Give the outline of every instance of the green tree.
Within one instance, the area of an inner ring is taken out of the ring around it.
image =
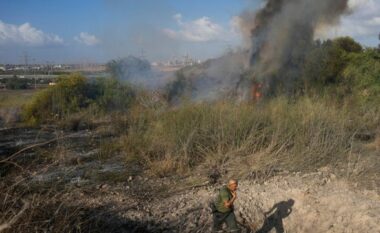
[[[9,89],[13,90],[18,89],[27,89],[29,87],[28,84],[28,79],[20,78],[15,75],[11,78],[8,78],[5,83],[6,88]]]
[[[326,87],[334,85],[339,86],[343,81],[343,72],[349,63],[351,58],[351,54],[360,54],[363,50],[360,44],[356,42],[350,37],[343,37],[332,40],[327,40],[323,42],[316,41],[305,59],[302,76],[303,78],[304,88],[306,92],[319,92]]]
[[[358,53],[362,52],[363,49],[362,46],[353,39],[350,37],[342,37],[335,39],[333,42],[335,45],[346,52],[351,53]]]
[[[344,81],[345,86],[349,87],[350,91],[359,102],[369,102],[380,103],[380,65],[379,52],[374,49],[366,49],[363,53],[355,54],[350,54],[350,62],[345,69],[343,73]]]

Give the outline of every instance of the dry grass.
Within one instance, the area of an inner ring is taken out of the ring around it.
[[[0,90],[0,108],[20,107],[29,102],[31,99],[39,90],[33,90]]]
[[[380,187],[378,154],[380,146],[380,109],[349,105],[338,105],[329,100],[304,98],[293,101],[279,97],[260,104],[222,102],[211,104],[189,104],[164,111],[137,104],[126,113],[118,113],[108,118],[109,122],[99,130],[102,136],[110,135],[100,143],[97,159],[105,161],[121,153],[129,171],[111,171],[100,173],[92,169],[83,177],[99,182],[125,182],[132,170],[141,167],[151,176],[164,177],[179,174],[198,174],[199,170],[214,168],[225,174],[241,177],[255,176],[255,179],[261,180],[271,176],[275,170],[308,171],[327,166],[343,170],[341,175],[356,182],[361,182],[368,188]],[[103,216],[104,211],[79,206],[65,196],[71,192],[61,183],[33,185],[24,181],[19,182],[8,177],[0,185],[0,227],[7,227],[4,232],[106,232],[113,225],[105,224]],[[58,142],[53,151],[41,149],[36,152],[50,163],[66,164],[73,154],[63,143]],[[93,120],[91,113],[72,117],[81,121]],[[357,137],[361,134],[375,135],[370,137]],[[108,129],[114,132],[107,133]]]
[[[102,142],[101,142],[99,146],[99,150],[97,156],[98,159],[103,161],[111,158],[117,155],[117,154],[120,150],[120,146],[118,143],[111,140],[106,140]]]
[[[233,164],[240,169],[246,169],[245,173],[255,169],[263,169],[267,167],[276,167],[289,170],[306,171],[328,165],[335,166],[347,164],[349,152],[357,140],[352,138],[360,131],[376,128],[380,121],[378,109],[364,109],[356,106],[348,105],[341,106],[329,100],[315,99],[305,97],[294,101],[280,97],[258,105],[246,103],[238,104],[226,102],[221,102],[213,104],[190,104],[159,113],[141,106],[132,109],[128,115],[129,126],[126,134],[121,137],[122,150],[127,158],[134,158],[141,161],[151,173],[161,176],[192,171],[197,165],[218,166],[222,171]]]
[[[108,210],[104,209],[89,208],[79,204],[74,200],[65,198],[70,190],[66,190],[61,184],[54,184],[35,187],[35,186],[25,180],[15,183],[2,183],[0,186],[2,191],[0,195],[1,202],[0,203],[0,232],[12,233],[15,232],[103,232],[116,230],[116,223],[113,227],[113,223],[107,222],[110,218],[107,214]]]
[[[163,158],[159,160],[152,160],[148,158],[146,161],[147,161],[147,165],[150,169],[149,168],[149,173],[154,176],[159,177],[166,177],[175,174],[176,172],[179,173],[179,169],[177,163],[177,161],[173,160],[173,156],[168,155]]]
[[[0,126],[1,128],[1,124],[8,125],[10,125],[19,122],[21,119],[21,109],[25,104],[29,103],[32,98],[38,91],[39,90],[0,90]]]

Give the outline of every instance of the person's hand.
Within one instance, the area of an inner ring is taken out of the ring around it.
[[[234,191],[230,194],[232,194],[232,198],[236,199],[237,197],[237,193],[238,192]]]

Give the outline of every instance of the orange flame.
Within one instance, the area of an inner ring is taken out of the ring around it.
[[[258,83],[257,83],[253,85],[252,88],[252,97],[254,101],[259,101],[261,99],[262,95],[261,88],[262,90],[262,84]]]

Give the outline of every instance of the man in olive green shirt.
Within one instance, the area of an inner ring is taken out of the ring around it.
[[[222,227],[223,223],[226,223],[230,232],[240,232],[240,230],[237,226],[236,218],[235,217],[233,204],[237,197],[237,193],[236,193],[238,185],[238,180],[230,179],[228,184],[220,189],[218,194],[213,204],[213,232],[223,232]]]

